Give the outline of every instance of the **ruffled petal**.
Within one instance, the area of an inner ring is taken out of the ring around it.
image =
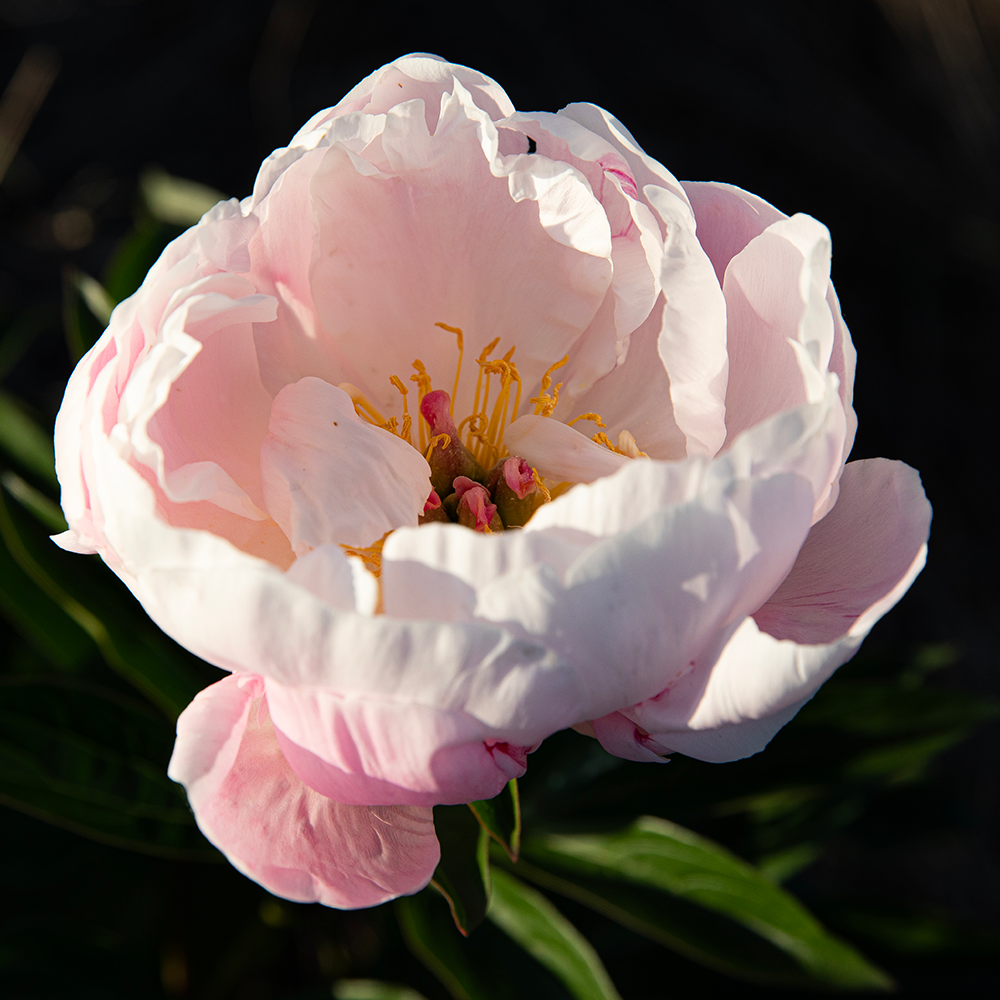
[[[363,175],[343,149],[331,146],[311,182],[316,240],[310,279],[312,296],[328,341],[352,363],[343,377],[357,384],[382,413],[400,414],[400,397],[388,380],[393,373],[405,377],[418,357],[438,386],[451,388],[458,359],[455,335],[434,326],[438,321],[465,330],[466,370],[454,398],[455,413],[471,413],[476,381],[470,360],[498,336],[500,353],[516,346],[515,359],[526,388],[537,385],[544,371],[571,349],[598,311],[612,279],[611,242],[607,219],[584,178],[569,165],[525,155],[499,166],[495,127],[457,84],[455,92],[442,103],[440,126],[431,134],[417,106],[398,104],[387,113],[382,145],[390,174]]]
[[[440,856],[430,809],[412,806],[350,806],[331,800],[304,785],[283,757],[272,725],[260,700],[260,680],[232,675],[200,693],[178,720],[177,742],[168,773],[172,779],[184,783],[200,829],[239,870],[275,894],[299,902],[318,902],[343,909],[372,906],[401,895],[416,892],[429,882]]]

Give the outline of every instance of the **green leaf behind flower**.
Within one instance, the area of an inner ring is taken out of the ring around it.
[[[735,920],[791,956],[807,974],[819,983],[842,989],[891,989],[892,981],[851,947],[829,934],[799,902],[751,866],[716,844],[666,820],[645,816],[624,830],[608,834],[551,834],[535,837],[524,844],[524,856],[541,868],[554,869],[570,882],[576,874],[653,888]]]
[[[523,882],[502,870],[494,870],[493,887],[488,917],[538,961],[556,975],[578,1000],[622,1000],[595,950],[580,933],[545,897]]]

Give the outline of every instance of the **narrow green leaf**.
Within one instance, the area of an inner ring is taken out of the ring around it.
[[[60,671],[77,672],[86,661],[97,655],[97,649],[87,633],[37,586],[15,561],[0,537],[0,612],[51,666]]]
[[[67,347],[72,360],[76,363],[97,340],[104,328],[104,324],[96,318],[82,296],[79,285],[79,271],[75,266],[68,264],[63,267],[62,296],[62,315]]]
[[[612,834],[551,834],[533,839],[524,845],[524,855],[539,865],[607,878],[616,878],[658,889],[734,919],[790,954],[814,978],[836,988],[891,989],[891,980],[848,945],[829,934],[800,903],[759,872],[718,845],[668,821],[645,816],[626,829]]]
[[[1000,713],[1000,706],[996,701],[964,691],[916,686],[907,688],[895,683],[845,679],[830,687],[831,691],[807,706],[797,721],[799,727],[835,729],[878,738],[920,734],[938,730],[977,725],[995,719]]]
[[[368,979],[342,979],[333,984],[332,993],[335,1000],[425,1000],[422,994],[406,986]]]
[[[10,470],[5,470],[0,475],[0,484],[49,531],[60,532],[67,530],[67,524],[59,505]]]
[[[520,806],[517,779],[512,779],[503,793],[490,800],[479,800],[468,803],[470,808],[488,835],[492,838],[504,849],[511,861],[516,861],[520,850],[521,826]]]
[[[104,287],[94,278],[82,272],[76,272],[75,281],[77,288],[84,303],[93,315],[104,328],[108,325],[115,303]]]
[[[177,230],[146,216],[136,221],[136,228],[120,241],[103,276],[103,286],[112,300],[117,304],[134,293]]]
[[[470,957],[465,939],[456,934],[447,910],[439,898],[425,891],[416,895],[397,899],[393,904],[404,939],[409,949],[437,978],[456,1000],[492,1000],[504,994],[495,992],[490,981],[484,978],[484,973]]]
[[[171,175],[156,166],[144,170],[140,177],[140,191],[147,207],[154,218],[166,223],[187,227],[196,224],[202,215],[226,197],[218,191],[203,184]]]
[[[0,446],[25,469],[53,484],[57,483],[54,468],[54,452],[51,435],[39,427],[14,397],[0,390]]]
[[[575,871],[565,876],[540,868],[522,859],[515,865],[517,873],[542,888],[557,892],[662,945],[689,959],[727,976],[755,983],[785,987],[807,987],[817,985],[795,961],[768,941],[734,922],[686,901],[647,887],[618,880],[597,878]],[[504,863],[497,850],[496,863]]]
[[[107,594],[106,570],[87,566],[86,560],[60,552],[47,538],[38,539],[13,517],[0,490],[0,536],[14,562],[34,584],[92,639],[107,664],[146,696],[173,720],[203,686],[182,664],[184,660],[198,661],[172,644],[150,624],[128,593],[117,588],[112,595]],[[67,559],[74,565],[68,568]]]
[[[487,836],[474,815],[466,806],[437,806],[434,811],[435,828],[441,847],[441,859],[430,884],[447,899],[456,928],[465,936],[481,924],[485,917],[489,899],[489,871],[487,851]]]
[[[493,874],[493,890],[488,917],[543,965],[556,975],[579,1000],[622,1000],[594,949],[573,925],[541,894],[506,872],[498,869]]]
[[[172,726],[146,706],[72,679],[5,676],[0,677],[0,802],[100,842],[158,856],[192,860],[218,860],[218,855],[198,832],[180,787],[167,779],[166,770],[173,739]]]

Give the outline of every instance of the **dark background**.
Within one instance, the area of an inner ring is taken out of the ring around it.
[[[49,89],[0,185],[0,319],[22,331],[1,361],[4,389],[30,402],[43,425],[53,421],[71,365],[62,316],[66,265],[99,278],[135,221],[138,174],[151,164],[242,198],[265,155],[379,65],[410,51],[430,51],[493,75],[519,110],[555,110],[575,100],[596,102],[620,118],[646,150],[681,178],[727,181],[753,191],[787,213],[806,211],[828,225],[834,238],[833,277],[859,353],[855,400],[860,426],[852,458],[897,457],[920,469],[935,512],[928,566],[903,602],[876,628],[865,649],[869,658],[947,641],[957,654],[931,683],[995,698],[1000,692],[993,638],[997,604],[997,422],[1000,267],[1000,3],[992,0],[791,0],[485,5],[378,5],[300,0],[0,0],[0,89],[25,59]],[[69,964],[76,997],[169,995],[275,997],[330,995],[307,990],[344,971],[408,979],[432,996],[436,987],[405,959],[377,958],[396,938],[388,911],[351,915],[304,918],[276,945],[268,933],[292,920],[286,910],[260,910],[260,930],[210,926],[210,915],[188,912],[212,887],[255,921],[263,896],[223,868],[182,866],[109,849],[6,809],[0,813],[4,939],[0,960],[22,997],[58,995],[51,967]],[[934,772],[944,805],[927,806],[904,839],[840,840],[791,887],[806,899],[834,886],[870,903],[948,916],[971,928],[1000,926],[998,727],[994,724],[944,755]],[[937,972],[880,955],[910,994],[948,986],[975,996],[1000,983],[981,963],[955,963]],[[650,951],[631,983],[655,983],[656,970],[686,982],[675,961]],[[210,956],[218,937],[218,956],[201,958],[205,977],[171,972],[186,947]],[[266,972],[254,972],[269,947],[276,956]],[[648,808],[670,816],[668,801]]]

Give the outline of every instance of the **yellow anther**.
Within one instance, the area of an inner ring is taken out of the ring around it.
[[[397,417],[393,416],[383,425],[383,428],[396,436],[398,436],[398,422]]]
[[[535,415],[549,417],[558,405],[559,393],[563,383],[557,383],[553,388],[552,394],[543,393],[540,397],[532,397],[529,401],[536,404]]]
[[[572,426],[582,420],[589,420],[594,422],[597,426],[602,428],[607,426],[603,421],[599,414],[592,412],[588,412],[579,415],[568,422],[567,426]]]
[[[554,371],[564,366],[569,360],[568,353],[564,358],[550,366],[543,375],[541,382],[541,389],[542,393],[546,392],[552,382],[551,375]]]
[[[626,430],[622,430],[619,435],[618,439],[617,450],[622,454],[634,459],[641,457],[649,458],[648,454],[640,450],[632,434]]]
[[[365,547],[357,547],[341,543],[340,547],[344,550],[347,555],[360,558],[365,566],[377,579],[380,575],[381,571],[382,550],[389,531],[384,536],[372,545]]]
[[[602,445],[614,453],[619,453],[618,450],[606,433],[602,432],[598,432],[590,438],[596,443]]]
[[[387,418],[372,404],[358,387],[348,382],[342,382],[337,386],[351,397],[356,413],[368,422],[383,427],[387,422]]]
[[[457,395],[460,376],[462,367],[464,350],[463,332],[461,328],[451,326],[442,322],[436,322],[434,325],[442,329],[455,334],[457,338],[458,350],[458,360],[453,391],[450,402],[450,414],[454,419],[454,403]]]

